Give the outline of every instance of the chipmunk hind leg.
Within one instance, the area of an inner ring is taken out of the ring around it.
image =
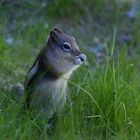
[[[54,132],[58,118],[58,117],[57,113],[55,113],[48,119],[47,126],[47,132],[49,136],[52,136]]]

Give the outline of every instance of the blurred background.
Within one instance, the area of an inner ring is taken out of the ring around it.
[[[130,44],[128,49],[131,53],[131,47],[137,47],[139,43],[140,29],[139,31],[140,23],[139,19],[140,15],[139,6],[140,2],[137,0],[66,0],[29,0],[0,0],[0,33],[1,37],[8,45],[13,46],[18,45],[20,46],[28,40],[32,43],[30,44],[37,47],[41,44],[46,40],[48,33],[53,27],[59,27],[69,34],[71,34],[77,38],[81,42],[83,47],[89,51],[95,53],[94,52],[104,48],[104,43],[107,43],[111,41],[115,31],[115,40],[119,47],[124,46],[124,44]]]

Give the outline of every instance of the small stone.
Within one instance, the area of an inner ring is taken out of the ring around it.
[[[12,45],[14,40],[11,36],[8,36],[5,40],[5,41],[8,45]]]
[[[18,83],[13,87],[13,91],[19,96],[23,96],[24,94],[24,86],[22,84]]]

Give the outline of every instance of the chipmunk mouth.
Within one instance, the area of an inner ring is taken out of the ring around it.
[[[80,55],[75,57],[74,59],[74,63],[75,65],[79,65],[86,61],[86,55],[84,54],[80,54]]]

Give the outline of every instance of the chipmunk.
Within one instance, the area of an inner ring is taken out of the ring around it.
[[[34,110],[44,111],[48,113],[48,114],[52,114],[62,109],[66,101],[67,91],[66,93],[67,88],[67,84],[68,80],[75,69],[77,69],[86,59],[86,55],[81,53],[79,48],[76,42],[75,38],[72,37],[68,35],[62,31],[56,28],[54,28],[50,33],[46,43],[42,50],[41,50],[32,66],[29,70],[24,84],[26,100],[26,104],[28,108],[30,108]]]

